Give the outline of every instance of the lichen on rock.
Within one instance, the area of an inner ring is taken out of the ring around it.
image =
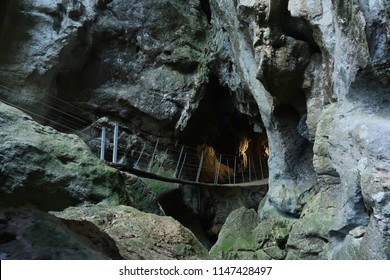
[[[116,243],[123,258],[128,259],[200,259],[207,258],[207,251],[189,230],[170,217],[163,217],[152,214],[144,213],[128,206],[116,206],[112,207],[91,205],[87,205],[82,207],[71,207],[61,212],[52,213],[57,216],[69,220],[85,220],[93,223],[101,230],[110,236]]]
[[[146,186],[135,177],[131,179],[113,168],[108,166],[92,154],[88,146],[76,135],[61,133],[52,128],[38,124],[30,117],[19,110],[4,104],[0,102],[0,123],[2,140],[0,144],[0,202],[3,207],[15,207],[24,206],[36,208],[43,210],[62,210],[67,207],[85,203],[102,203],[110,205],[116,205],[121,204],[138,206],[143,210],[159,214],[163,213],[158,205],[156,197],[148,191]],[[150,197],[148,201],[139,201],[138,196],[142,192],[144,198]],[[129,192],[130,185],[134,187]]]
[[[287,220],[271,221],[265,221],[260,223],[257,213],[252,209],[241,208],[232,212],[226,221],[221,231],[217,242],[210,251],[210,257],[217,259],[260,259],[264,260],[269,259],[284,259],[287,254],[286,245],[291,228],[291,222]]]

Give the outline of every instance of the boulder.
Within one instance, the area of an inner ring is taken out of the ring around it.
[[[97,226],[100,230],[109,235],[116,243],[123,258],[128,259],[202,259],[207,258],[208,254],[206,249],[202,245],[189,230],[170,217],[163,217],[151,214],[141,212],[131,207],[125,206],[113,206],[109,207],[100,205],[88,205],[80,207],[70,207],[61,212],[55,212],[53,214],[64,219],[71,220],[85,220],[90,222]]]
[[[47,213],[38,210],[23,208],[2,209],[0,211],[0,259],[19,259],[36,260],[97,260],[122,259],[115,242],[105,233],[100,231],[95,225],[87,221],[71,221],[63,220]]]
[[[274,259],[283,259],[287,256],[286,244],[291,228],[291,224],[288,220],[270,221],[260,222],[256,211],[243,207],[232,212],[227,219],[221,230],[217,241],[210,251],[210,257],[217,259],[257,259],[261,260]]]
[[[0,144],[0,202],[3,207],[9,207],[28,206],[43,210],[62,210],[69,206],[73,206],[83,203],[106,203],[112,205],[124,204],[137,206],[143,210],[163,215],[156,198],[137,177],[123,174],[117,170],[108,166],[91,153],[90,149],[77,135],[61,133],[52,128],[38,124],[32,118],[21,111],[0,102],[0,134],[2,140]],[[145,200],[139,199],[140,194]]]

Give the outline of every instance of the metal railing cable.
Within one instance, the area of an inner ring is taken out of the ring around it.
[[[84,127],[90,125],[90,123],[68,112],[66,112],[60,109],[38,100],[34,103],[27,105],[29,106],[24,106],[18,105],[8,100],[1,98],[2,102],[14,107],[40,119],[44,121],[51,122],[55,124],[64,129],[71,131],[75,131],[74,127]],[[17,91],[5,86],[0,83],[0,87],[8,92],[8,94],[17,94]],[[55,120],[59,115],[70,125],[66,125]],[[43,114],[37,113],[43,110],[42,109],[49,109]],[[37,105],[40,104],[41,106]]]

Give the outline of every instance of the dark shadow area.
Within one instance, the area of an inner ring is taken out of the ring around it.
[[[212,17],[210,5],[209,0],[200,0],[201,8],[202,10],[205,14],[207,18],[209,25],[211,22],[211,17]]]
[[[307,20],[303,18],[293,17],[288,9],[288,0],[282,0],[280,8],[281,8],[280,15],[280,26],[284,34],[291,37],[295,38],[295,39],[307,42],[309,45],[311,50],[316,53],[321,53],[320,48],[314,39],[313,34],[313,28]]]
[[[0,35],[2,31],[1,31],[3,27],[4,19],[5,21],[5,16],[7,13],[8,6],[9,0],[2,0],[0,3]]]
[[[187,157],[185,161],[194,167],[190,170],[187,169],[183,178],[195,181],[198,177],[200,181],[210,183],[237,183],[266,178],[268,173],[267,158],[268,160],[268,141],[265,128],[260,118],[254,118],[240,112],[237,108],[234,94],[231,94],[228,88],[221,85],[216,76],[211,76],[209,82],[204,90],[203,97],[198,107],[189,120],[186,127],[179,137],[181,143],[194,149],[192,153],[196,156]],[[200,160],[203,156],[201,171],[199,171]]]
[[[253,139],[258,138],[267,139],[265,129],[260,119],[260,117],[256,125],[258,129],[255,133],[255,124],[251,123],[250,117],[238,111],[235,104],[234,97],[227,88],[220,85],[217,77],[212,76],[198,107],[191,117],[185,129],[180,136],[180,142],[195,148],[199,145],[206,144],[214,148],[216,152],[228,155],[235,155],[243,138]]]
[[[208,250],[215,244],[216,240],[208,236],[196,212],[185,204],[183,200],[183,195],[181,189],[177,189],[170,191],[163,194],[159,197],[159,202],[164,211],[167,216],[171,216],[193,232],[193,233],[197,238]]]

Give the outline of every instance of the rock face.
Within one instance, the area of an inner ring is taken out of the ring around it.
[[[133,176],[122,174],[115,169],[107,166],[91,153],[89,149],[81,139],[75,135],[61,133],[49,127],[43,126],[35,122],[29,116],[14,108],[0,102],[0,133],[2,141],[0,143],[0,202],[3,207],[11,207],[26,206],[46,210],[62,210],[67,207],[87,202],[92,203],[100,202],[113,205],[123,204],[136,206],[145,211],[161,214],[163,213],[157,202],[156,198],[139,179]],[[139,199],[141,195],[143,199]]]
[[[233,211],[226,221],[220,233],[218,241],[210,250],[210,257],[217,259],[257,259],[261,260],[272,259],[283,259],[287,256],[286,244],[292,224],[288,221],[268,221],[260,223],[256,212],[252,209],[247,209],[243,207]]]
[[[41,211],[23,208],[0,209],[0,259],[73,259],[77,260],[92,259],[100,260],[117,259],[201,259],[207,258],[207,251],[199,242],[190,231],[171,218],[141,212],[131,207],[125,206],[108,207],[104,206],[89,205],[81,207],[71,207],[62,212],[53,212],[57,217]]]
[[[203,228],[211,240],[216,239],[229,214],[236,209],[243,207],[254,209],[257,209],[258,204],[264,197],[267,191],[266,186],[253,187],[249,188],[210,187],[200,187],[202,188],[187,186],[182,187],[182,195],[185,205],[196,213],[199,213],[193,218],[198,218]]]
[[[57,216],[69,220],[85,220],[93,223],[112,238],[116,243],[119,249],[120,254],[126,259],[203,259],[207,257],[207,251],[189,230],[170,217],[162,217],[152,214],[143,213],[131,207],[123,206],[110,207],[90,205],[82,207],[72,207],[60,212],[53,213]]]
[[[14,91],[23,91],[23,97],[7,94],[8,99],[20,103],[28,103],[33,111],[53,109],[48,107],[38,108],[42,101],[46,102],[55,96],[67,101],[80,105],[85,111],[75,112],[87,118],[91,124],[97,115],[101,117],[113,117],[125,120],[133,127],[154,134],[161,134],[166,137],[174,128],[184,126],[193,109],[199,89],[207,78],[205,74],[208,30],[207,21],[202,12],[198,0],[182,1],[165,0],[158,3],[154,1],[101,1],[89,0],[76,2],[59,0],[60,1],[6,1],[6,13],[2,25],[0,58],[2,82]],[[52,104],[63,111],[74,113],[62,103],[54,100]],[[86,127],[83,122],[72,125]],[[58,112],[49,118],[59,118]]]
[[[269,167],[270,171],[268,195],[259,208],[259,216],[263,222],[288,219],[293,223],[286,247],[289,259],[324,258],[368,259],[389,257],[387,218],[388,194],[387,182],[389,163],[387,157],[388,146],[380,135],[388,129],[390,119],[385,110],[390,99],[389,82],[390,57],[389,52],[389,5],[384,1],[353,1],[346,3],[330,1],[238,1],[236,6],[226,1],[211,1],[216,22],[229,34],[230,44],[225,44],[224,49],[230,50],[237,69],[257,103],[266,128],[270,147]],[[246,70],[254,64],[256,68],[256,78],[261,81],[273,100],[261,89]]]
[[[270,258],[311,259],[390,259],[389,235],[389,146],[385,139],[390,126],[390,117],[387,109],[390,102],[390,6],[386,0],[341,1],[337,0],[255,0],[127,1],[122,0],[42,1],[7,1],[0,3],[0,98],[29,110],[42,123],[48,123],[63,131],[83,131],[83,138],[95,153],[97,150],[100,126],[115,121],[122,123],[120,145],[126,149],[148,143],[158,137],[168,146],[180,141],[188,145],[207,144],[234,154],[236,138],[252,136],[259,130],[269,145],[269,191],[258,207],[259,225],[254,219],[243,233],[250,242],[227,249],[221,244],[234,242],[226,239],[227,231],[239,232],[228,222],[213,252],[219,258],[257,258],[253,252],[244,255],[227,253],[253,246],[254,253],[263,250],[252,241],[262,235],[253,229],[262,228],[270,235],[274,223],[285,223],[292,227],[281,254],[266,254]],[[51,140],[44,140],[46,151],[43,157],[30,157],[30,150],[41,151],[42,147],[22,134],[20,127],[29,132],[31,119],[25,116],[16,127],[4,126],[4,131],[17,135],[2,142],[1,174],[19,173],[11,178],[1,175],[3,193],[22,192],[32,179],[35,187],[43,185],[41,177],[50,178],[48,186],[62,185],[60,208],[82,201],[69,194],[71,190],[84,200],[94,202],[103,200],[126,201],[124,187],[106,189],[101,182],[108,179],[115,187],[119,182],[116,173],[97,162],[87,166],[101,169],[100,175],[85,171],[100,187],[86,192],[73,184],[81,172],[71,157],[74,149],[89,150],[72,136],[64,136],[74,147],[65,146],[66,151],[51,148]],[[39,127],[55,141],[59,134],[50,129]],[[255,213],[234,212],[243,219]],[[29,164],[21,170],[18,158]],[[68,175],[54,175],[65,167]],[[15,118],[16,113],[7,113],[5,118]],[[31,199],[36,205],[38,200],[33,194]]]
[[[95,259],[93,260],[122,259],[115,242],[106,234],[100,231],[96,226],[89,222],[85,221],[69,221],[63,220],[41,211],[22,208],[16,209],[0,209],[0,259],[31,259],[76,260]]]

